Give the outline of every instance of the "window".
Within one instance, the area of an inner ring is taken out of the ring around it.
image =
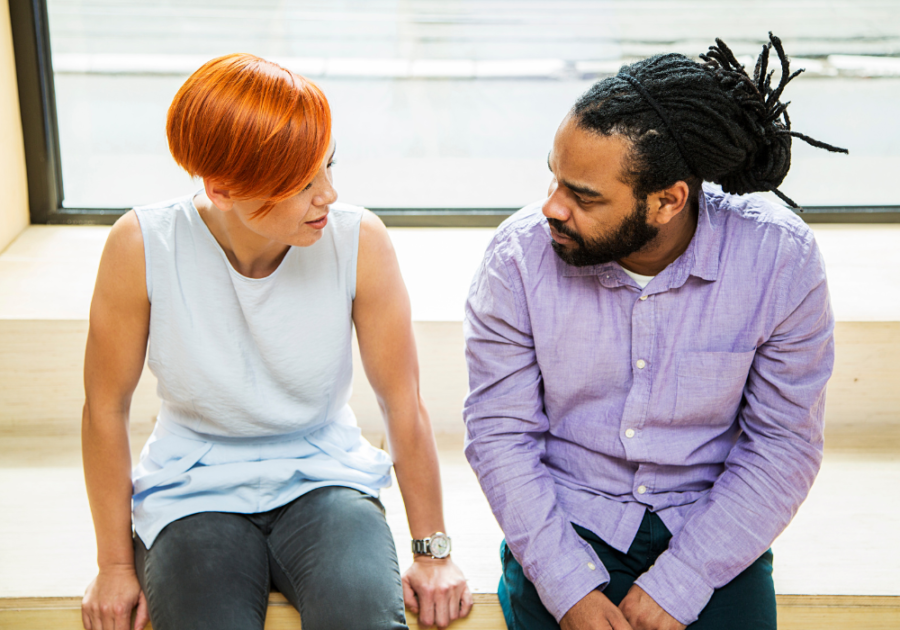
[[[597,79],[616,73],[620,65],[662,51],[699,55],[719,35],[750,65],[770,29],[781,37],[796,66],[808,72],[789,87],[790,111],[796,130],[851,150],[850,156],[827,154],[795,141],[793,168],[781,190],[808,208],[806,217],[895,220],[898,201],[887,181],[900,167],[900,126],[892,121],[893,104],[900,91],[900,35],[900,4],[881,2],[702,0],[696,2],[503,0],[227,0],[34,0],[31,15],[37,73],[41,76],[44,138],[49,156],[43,163],[60,190],[34,221],[110,221],[128,207],[186,193],[198,187],[170,160],[164,134],[165,112],[177,88],[192,71],[214,56],[242,50],[272,59],[317,81],[331,101],[338,149],[336,184],[342,200],[381,210],[397,222],[448,221],[457,224],[494,224],[514,209],[543,196],[547,187],[546,157],[557,125],[577,97]],[[22,22],[15,17],[25,3],[11,3],[19,58]]]

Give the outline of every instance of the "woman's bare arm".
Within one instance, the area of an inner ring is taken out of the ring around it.
[[[85,478],[97,541],[99,574],[87,589],[82,608],[84,626],[89,630],[121,629],[129,627],[133,607],[138,606],[135,627],[143,627],[147,620],[146,604],[137,581],[134,565],[131,523],[131,461],[128,430],[131,399],[143,369],[149,327],[150,307],[146,286],[143,240],[137,218],[132,211],[115,222],[103,252],[92,302],[84,371],[86,398],[83,412],[82,443]]]
[[[430,421],[419,391],[419,369],[411,322],[410,303],[395,254],[385,227],[375,215],[367,211],[362,220],[357,271],[357,287],[353,313],[364,369],[386,420],[389,447],[406,510],[412,536],[421,539],[444,529],[440,476],[436,447]],[[456,618],[468,614],[472,599],[462,574],[449,559],[440,560],[419,556],[404,577],[404,594],[407,605],[418,613],[422,624],[443,627]]]

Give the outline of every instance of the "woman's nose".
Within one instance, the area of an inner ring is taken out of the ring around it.
[[[323,188],[315,197],[313,201],[314,204],[320,206],[328,205],[335,202],[337,200],[338,196],[337,192],[330,182],[326,182]]]

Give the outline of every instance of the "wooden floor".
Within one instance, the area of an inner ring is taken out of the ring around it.
[[[886,233],[898,241],[895,246],[871,226],[819,226],[815,231],[828,261],[838,322],[836,367],[828,392],[825,461],[817,482],[795,520],[774,545],[780,628],[785,629],[900,629],[900,387],[900,275],[900,228]],[[79,597],[95,571],[95,546],[81,469],[79,429],[82,398],[81,371],[90,289],[105,228],[32,228],[0,257],[0,628],[80,628]],[[422,372],[422,389],[439,436],[448,530],[454,538],[454,558],[467,575],[477,603],[472,616],[454,628],[504,628],[496,594],[501,533],[462,454],[460,409],[466,385],[460,320],[449,321],[417,321],[415,325]],[[150,431],[158,407],[153,376],[145,371],[132,407],[132,445],[136,455]],[[373,394],[362,379],[356,383],[352,405],[368,438],[376,444],[384,438]],[[411,562],[402,501],[395,485],[382,494],[402,565]],[[299,616],[279,594],[272,594],[267,629],[299,628]],[[406,264],[413,300],[421,299],[426,281]],[[394,231],[401,255],[413,240],[411,233]],[[876,274],[877,262],[898,263],[888,278]],[[464,280],[442,279],[456,291],[464,290]]]

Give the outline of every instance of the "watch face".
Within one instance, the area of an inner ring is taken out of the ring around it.
[[[433,557],[438,558],[443,558],[449,555],[451,548],[450,538],[443,534],[440,533],[433,536],[430,543],[430,552]]]

